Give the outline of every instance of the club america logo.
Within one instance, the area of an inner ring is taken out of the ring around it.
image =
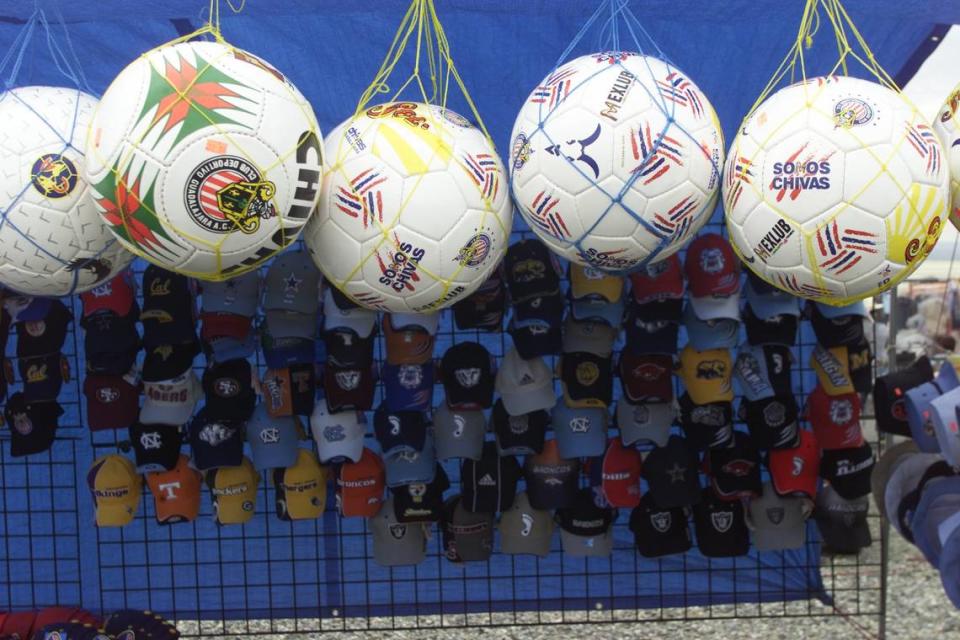
[[[41,155],[35,162],[31,170],[31,183],[38,192],[45,197],[59,199],[71,194],[76,186],[78,178],[78,172],[72,161],[62,155],[54,153]]]
[[[520,132],[514,139],[511,152],[513,168],[515,171],[521,169],[529,160],[533,151],[526,135]]]
[[[272,202],[276,189],[274,183],[263,179],[260,171],[246,160],[235,156],[216,156],[205,161],[196,167],[187,181],[184,193],[184,203],[193,220],[200,226],[213,233],[228,233],[238,230],[246,234],[254,233],[259,229],[260,221],[276,217],[276,210]]]

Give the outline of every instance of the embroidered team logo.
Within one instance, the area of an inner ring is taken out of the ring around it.
[[[347,371],[339,371],[335,373],[334,378],[339,388],[346,391],[354,390],[359,387],[360,377],[360,372],[355,370],[349,370]]]
[[[199,439],[209,445],[214,447],[219,445],[231,438],[235,434],[235,429],[227,427],[220,423],[211,423],[202,428],[198,435]]]
[[[575,374],[578,383],[584,386],[591,386],[599,380],[600,372],[598,366],[593,362],[581,362],[576,367]]]
[[[534,517],[527,513],[522,513],[520,517],[522,526],[520,533],[520,535],[524,537],[528,537],[532,533],[534,522]]]
[[[421,365],[405,364],[407,365],[401,365],[397,373],[399,384],[406,389],[414,389],[422,385],[423,379],[423,373]]]
[[[213,233],[229,233],[236,230],[249,235],[258,231],[262,220],[267,220],[276,216],[276,210],[272,200],[276,191],[275,184],[263,178],[259,169],[244,159],[234,156],[223,155],[210,158],[196,167],[187,181],[184,193],[184,203],[192,219],[200,226]]]
[[[78,172],[73,162],[68,158],[56,153],[41,155],[35,162],[31,170],[31,183],[38,192],[45,197],[57,199],[62,198],[72,193],[78,182]]]
[[[854,412],[852,402],[847,399],[832,400],[829,409],[829,414],[831,421],[838,425],[844,425],[852,421]]]
[[[714,274],[722,272],[725,266],[725,260],[723,256],[723,252],[717,248],[709,248],[700,253],[700,267],[703,272],[709,274]]]
[[[120,393],[118,389],[114,387],[104,387],[97,390],[96,397],[100,403],[108,404],[117,401],[120,397]]]
[[[522,168],[529,160],[533,152],[527,136],[523,133],[519,133],[514,140],[511,151],[513,169],[516,171]]]
[[[777,526],[783,522],[785,516],[785,512],[784,508],[780,507],[772,507],[766,509],[766,514],[769,521]]]
[[[280,440],[280,431],[277,427],[273,427],[260,430],[259,437],[263,444],[277,444]]]
[[[528,429],[528,415],[521,415],[519,416],[508,416],[508,426],[512,434],[520,435],[526,433]]]
[[[583,416],[579,416],[570,420],[568,424],[570,431],[574,433],[585,433],[589,431],[590,427],[590,418]]]
[[[664,511],[666,512],[658,512],[651,514],[650,519],[651,524],[655,530],[661,533],[666,533],[670,528],[672,524],[672,513]]]
[[[795,477],[799,476],[803,472],[805,465],[803,458],[795,455],[792,459],[792,475]]]
[[[458,383],[465,388],[472,388],[478,385],[480,381],[481,372],[479,368],[475,367],[469,367],[471,368],[456,369],[454,375]]]
[[[33,430],[33,425],[27,413],[17,413],[13,415],[13,427],[20,435],[29,435]]]
[[[401,421],[396,415],[390,415],[386,418],[390,427],[390,434],[394,436],[400,435],[401,431]]]
[[[240,391],[240,386],[237,380],[230,378],[220,378],[214,381],[214,388],[216,393],[219,397],[226,398],[237,396]]]
[[[39,337],[43,336],[46,330],[46,323],[42,320],[25,322],[24,327],[28,335],[32,337]]]
[[[711,514],[711,522],[715,530],[720,533],[724,533],[728,531],[732,525],[733,521],[733,513],[728,511],[721,512],[718,512]]]
[[[392,537],[397,540],[400,540],[404,538],[406,534],[406,525],[400,524],[391,524],[389,527],[389,531]]]
[[[338,442],[346,439],[346,431],[343,425],[338,424],[334,425],[329,425],[325,426],[322,433],[324,438],[327,442]]]
[[[162,439],[159,432],[146,432],[140,435],[140,443],[143,449],[150,450],[160,449],[162,446]]]
[[[461,438],[465,432],[466,426],[466,420],[461,414],[455,414],[451,417],[453,418],[454,428],[452,432],[452,436],[457,439]]]

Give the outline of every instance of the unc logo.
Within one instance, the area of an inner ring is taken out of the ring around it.
[[[650,515],[650,522],[654,529],[661,533],[664,533],[668,531],[672,524],[672,516],[670,512],[657,512]]]
[[[528,537],[531,533],[533,528],[534,520],[530,514],[526,513],[521,513],[521,519],[522,527],[520,533],[522,537]]]
[[[233,397],[239,394],[240,388],[239,382],[231,378],[220,378],[214,381],[214,388],[217,395],[226,398]]]
[[[454,438],[460,438],[464,434],[466,425],[466,420],[462,415],[458,414],[454,414],[453,417],[454,428],[452,434]]]
[[[399,384],[406,389],[414,389],[421,385],[423,380],[423,374],[421,365],[406,364],[400,366],[397,374]]]
[[[571,419],[568,425],[572,433],[585,433],[589,431],[590,427],[590,419],[584,416],[580,416]]]
[[[394,436],[398,436],[401,431],[401,422],[399,418],[395,415],[391,415],[386,418],[390,426],[390,434]]]
[[[829,414],[831,421],[838,425],[844,425],[850,422],[853,418],[854,411],[852,401],[845,399],[831,401],[829,409]]]
[[[265,429],[261,430],[259,436],[262,443],[267,444],[274,444],[280,441],[280,434],[279,429],[275,427]]]
[[[102,403],[111,403],[119,399],[120,393],[118,389],[113,387],[105,387],[97,390],[96,396],[98,401]]]
[[[457,381],[463,388],[472,388],[479,384],[481,372],[479,368],[475,367],[460,369],[456,369],[454,374]]]
[[[347,371],[340,371],[336,372],[334,377],[337,384],[342,390],[348,391],[356,389],[359,385],[360,379],[360,372],[355,370],[351,370]]]
[[[721,272],[724,268],[725,264],[724,258],[721,250],[717,248],[709,248],[702,252],[700,258],[700,267],[705,273],[714,274]]]
[[[733,516],[732,512],[719,512],[711,514],[711,522],[716,531],[723,533],[727,532],[730,528],[733,522]]]
[[[345,429],[342,425],[336,424],[338,425],[329,425],[323,428],[323,437],[328,442],[338,442],[346,439]]]
[[[141,446],[146,450],[158,449],[162,447],[162,440],[159,432],[146,432],[141,435],[140,440]]]

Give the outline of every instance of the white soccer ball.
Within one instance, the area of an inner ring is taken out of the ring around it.
[[[729,235],[734,249],[752,271],[772,284],[795,295],[830,304],[845,304],[880,293],[912,273],[939,239],[949,200],[949,175],[941,145],[921,114],[904,98],[884,86],[861,79],[833,76],[813,78],[780,90],[765,100],[744,122],[731,147],[725,169],[723,189]]]
[[[250,271],[294,241],[306,224],[318,200],[322,170],[322,139],[310,104],[280,72],[249,53],[218,42],[195,41],[163,46],[148,52],[126,67],[106,90],[89,129],[87,173],[98,209],[111,229],[129,250],[164,268],[201,279],[221,280]]]
[[[946,153],[947,165],[950,175],[950,184],[951,200],[949,217],[954,226],[960,229],[960,125],[957,121],[957,111],[960,106],[960,87],[953,90],[933,121],[933,127]]]
[[[0,93],[0,231],[0,284],[27,295],[60,296],[87,291],[114,276],[131,262],[133,256],[122,248],[102,222],[89,198],[87,182],[80,175],[85,162],[83,146],[87,126],[96,105],[96,98],[76,89],[42,86],[27,86]]]
[[[556,253],[574,262],[612,273],[626,273],[676,253],[709,220],[718,196],[724,146],[721,127],[709,100],[685,74],[659,59],[628,52],[591,54],[567,62],[545,78],[526,100],[513,126],[510,164],[512,192],[521,214],[533,231]]]
[[[395,102],[373,106],[338,126],[326,139],[327,170],[320,204],[305,233],[305,243],[318,267],[335,286],[364,307],[396,312],[428,312],[446,307],[476,290],[496,268],[507,247],[512,226],[512,211],[502,162],[487,137],[460,114],[437,106],[408,102]]]

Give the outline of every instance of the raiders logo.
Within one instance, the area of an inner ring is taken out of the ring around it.
[[[661,533],[666,533],[672,525],[672,514],[667,511],[663,511],[650,514],[650,520],[651,524],[655,530]]]
[[[733,513],[728,511],[724,511],[711,514],[711,523],[716,531],[720,533],[724,533],[728,531],[732,525],[733,521]]]
[[[400,540],[404,538],[406,534],[406,525],[400,524],[391,524],[389,527],[389,531],[391,535],[394,539]]]
[[[479,384],[481,373],[480,369],[476,367],[469,367],[471,368],[457,369],[454,371],[454,375],[459,385],[464,388],[473,388]]]

